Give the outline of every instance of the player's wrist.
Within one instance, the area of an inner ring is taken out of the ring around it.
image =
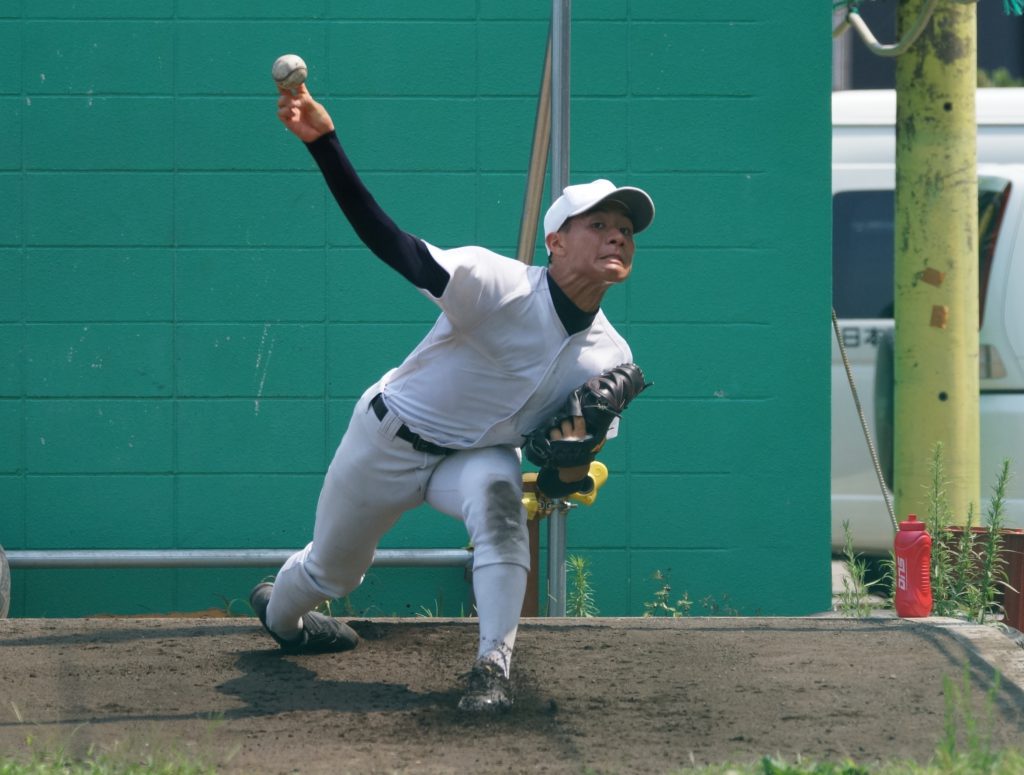
[[[589,464],[567,468],[557,468],[558,477],[561,481],[566,483],[577,482],[584,478],[587,474],[589,469]]]
[[[568,482],[561,480],[558,469],[544,468],[538,474],[536,486],[539,491],[549,498],[561,498],[579,492],[590,492],[595,486],[593,479],[585,474],[577,480]]]

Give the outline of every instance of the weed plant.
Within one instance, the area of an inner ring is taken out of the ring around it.
[[[999,67],[990,72],[978,67],[977,76],[977,87],[1019,87],[1024,86],[1024,78],[1015,77],[1011,71],[1005,67]]]
[[[585,557],[578,555],[569,555],[566,559],[566,564],[571,585],[567,599],[566,612],[568,616],[589,618],[597,616],[599,612],[593,597],[593,588],[590,578],[589,562]]]
[[[1005,522],[1005,495],[1010,476],[1010,461],[1004,460],[993,488],[982,531],[976,531],[973,504],[969,507],[965,526],[955,532],[951,527],[954,522],[947,496],[948,483],[944,470],[942,445],[938,442],[933,449],[928,487],[928,513],[925,519],[926,528],[933,539],[931,555],[931,579],[933,602],[933,615],[960,618],[980,624],[998,620],[1003,612],[998,593],[1008,587],[1006,560],[1002,553]]]
[[[1003,533],[1005,526],[1006,489],[1011,475],[1010,460],[1004,459],[993,490],[986,516],[986,530],[982,538],[979,611],[983,617],[985,611],[1002,610],[997,601],[1000,589],[1009,590],[1007,561],[1003,552]]]
[[[694,613],[694,605],[688,592],[684,592],[682,597],[673,601],[672,586],[669,582],[669,571],[655,570],[650,577],[657,586],[651,599],[643,603],[643,616],[670,616],[677,618]],[[730,603],[728,594],[723,594],[720,600],[711,594],[701,598],[696,608],[700,616],[742,616],[742,612]]]
[[[700,599],[700,605],[705,614],[711,616],[741,616],[741,611],[730,604],[730,597],[727,593],[723,593],[720,600],[712,595],[708,595]]]
[[[442,602],[435,598],[432,606],[425,605],[421,605],[415,615],[418,618],[439,618],[443,616],[443,606]]]
[[[944,470],[942,444],[936,443],[930,463],[930,480],[927,486],[928,510],[924,520],[927,531],[933,540],[930,560],[933,603],[932,615],[959,618],[979,623],[995,622],[1003,611],[998,599],[1000,589],[1008,589],[1006,561],[1002,553],[1002,532],[1005,526],[1005,494],[1010,475],[1010,462],[1004,461],[994,486],[983,529],[978,532],[973,504],[969,505],[965,525],[955,531],[952,526],[954,521],[947,494],[948,482]],[[891,551],[889,558],[881,563],[885,573],[877,583],[892,590],[895,577],[895,560]],[[861,567],[846,548],[845,561],[856,586]],[[856,600],[854,594],[841,597],[839,604],[848,607]]]
[[[421,605],[415,615],[418,618],[442,618],[446,616],[444,608],[444,603],[443,596],[434,599],[432,605]],[[465,604],[460,602],[458,614],[456,616],[460,618],[464,618],[469,616],[466,611]]]
[[[848,616],[865,617],[870,616],[874,608],[870,599],[870,588],[880,582],[867,580],[867,562],[854,551],[852,534],[849,520],[843,520],[844,538],[844,562],[848,573],[843,579],[843,588],[837,596],[835,608],[839,613]]]
[[[684,593],[682,597],[673,601],[668,573],[656,569],[651,578],[659,585],[653,596],[653,600],[643,602],[644,613],[642,617],[669,616],[675,618],[681,617],[689,613],[693,605],[689,598],[688,593]]]
[[[694,603],[690,600],[688,592],[684,592],[682,596],[674,600],[668,571],[655,570],[651,578],[658,585],[652,599],[643,603],[644,612],[643,617],[664,616],[678,618],[694,613]],[[740,610],[731,605],[729,595],[723,592],[720,599],[711,594],[700,598],[699,609],[702,615],[711,616],[738,616],[743,615]]]

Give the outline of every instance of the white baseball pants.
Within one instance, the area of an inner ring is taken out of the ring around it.
[[[409,443],[394,436],[402,423],[391,413],[379,421],[369,404],[380,388],[375,384],[358,400],[350,422],[329,468],[318,500],[313,541],[288,559],[277,575],[267,613],[268,625],[279,637],[292,638],[300,632],[302,615],[327,599],[343,597],[359,587],[381,538],[405,512],[425,502],[439,511],[463,520],[473,547],[473,578],[480,632],[478,656],[501,664],[507,676],[526,587],[530,556],[525,510],[522,504],[521,463],[515,448],[493,447],[460,451],[445,457],[415,451]]]

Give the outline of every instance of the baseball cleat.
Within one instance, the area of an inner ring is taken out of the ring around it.
[[[254,587],[250,595],[250,604],[265,629],[286,654],[313,654],[346,651],[355,648],[359,639],[357,634],[346,624],[336,619],[314,612],[308,612],[302,616],[303,628],[302,633],[296,640],[286,640],[280,637],[269,628],[266,621],[266,614],[273,584],[269,582],[263,582]]]
[[[467,689],[457,705],[460,711],[483,713],[508,711],[512,705],[509,680],[498,665],[490,661],[480,660],[475,663],[472,669],[467,675]]]

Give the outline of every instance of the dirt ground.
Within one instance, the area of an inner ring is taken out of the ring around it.
[[[460,675],[473,659],[476,632],[474,620],[411,619],[352,622],[365,639],[354,652],[335,655],[281,657],[253,618],[228,619],[136,619],[0,620],[0,750],[11,756],[60,746],[72,754],[90,749],[182,752],[228,772],[262,773],[521,772],[667,773],[695,764],[753,761],[768,753],[793,760],[929,759],[942,735],[944,712],[943,676],[960,680],[967,669],[977,700],[993,685],[994,670],[960,641],[940,629],[893,619],[659,619],[527,620],[521,628],[514,666],[515,708],[507,715],[492,719],[468,718],[455,711]],[[1020,740],[1024,729],[1024,692],[1010,680],[997,691],[990,728],[997,744]]]

